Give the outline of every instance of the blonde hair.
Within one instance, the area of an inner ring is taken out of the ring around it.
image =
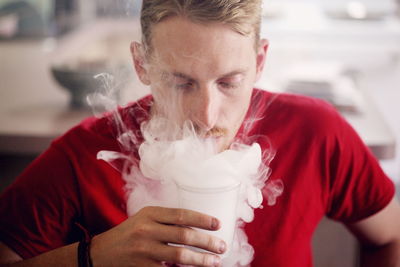
[[[243,35],[249,35],[254,34],[255,42],[255,47],[257,47],[260,39],[261,11],[261,4],[262,0],[143,0],[141,12],[142,42],[147,52],[151,52],[151,46],[152,26],[170,17],[177,16],[181,16],[186,18],[195,23],[207,23],[218,22],[227,24],[235,31]]]

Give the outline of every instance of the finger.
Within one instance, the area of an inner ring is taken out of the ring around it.
[[[187,227],[181,227],[169,225],[162,225],[156,228],[153,233],[156,238],[163,242],[167,243],[171,243],[187,245],[204,249],[211,252],[220,254],[225,252],[226,248],[226,243],[222,240],[216,237],[206,233]]]
[[[191,265],[200,266],[221,266],[221,260],[219,256],[213,254],[207,253],[196,252],[184,247],[171,246],[160,243],[156,243],[152,245],[154,249],[152,250],[151,255],[152,258],[158,261],[164,261],[179,264]]]
[[[195,227],[207,230],[218,230],[220,227],[220,223],[218,219],[209,215],[194,211],[185,209],[176,209],[157,207],[151,207],[150,212],[152,219],[160,223],[177,225]]]

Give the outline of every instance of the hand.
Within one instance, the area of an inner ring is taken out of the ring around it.
[[[218,230],[220,226],[219,222],[216,218],[190,210],[155,207],[145,207],[136,214],[117,226],[93,238],[91,248],[91,255],[94,266],[163,266],[161,262],[200,266],[219,266],[221,265],[219,256],[208,253],[196,252],[184,247],[169,246],[168,243],[188,245],[200,248],[218,254],[225,252],[226,248],[225,242],[217,238],[190,228],[195,227],[207,230]]]

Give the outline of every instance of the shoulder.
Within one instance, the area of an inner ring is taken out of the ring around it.
[[[252,109],[256,109],[259,113],[258,116],[263,118],[263,125],[269,124],[268,128],[273,127],[288,129],[289,128],[294,131],[300,131],[304,134],[308,132],[316,134],[317,133],[322,133],[326,134],[338,130],[346,124],[345,120],[331,104],[323,100],[315,98],[299,95],[284,93],[272,93],[259,90],[255,90],[255,94],[252,100]]]
[[[312,115],[315,111],[324,112],[319,115],[332,115],[337,114],[336,109],[332,105],[325,101],[321,99],[306,96],[287,93],[275,93],[257,89],[255,89],[252,98],[252,106],[257,108],[261,108],[265,112],[271,109],[274,111],[279,110],[282,112],[300,112],[304,114]]]
[[[312,120],[317,120],[333,118],[337,117],[338,113],[334,107],[326,101],[319,99],[306,96],[290,94],[282,93],[275,95],[274,103],[275,109],[280,111],[282,114],[287,116],[300,115],[304,118],[307,118],[307,121]]]

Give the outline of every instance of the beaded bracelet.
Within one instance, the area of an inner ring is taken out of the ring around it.
[[[84,235],[81,241],[79,242],[78,247],[77,255],[78,261],[78,267],[93,267],[90,255],[90,252],[91,236],[88,232],[83,226],[78,223],[74,223],[83,231]]]

